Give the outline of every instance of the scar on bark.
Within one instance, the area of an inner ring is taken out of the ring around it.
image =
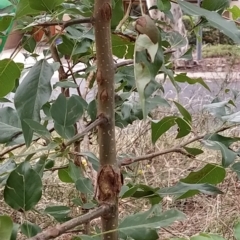
[[[115,202],[121,189],[122,184],[122,180],[120,171],[118,168],[111,165],[104,165],[100,170],[98,174],[97,181],[97,198],[100,204],[101,203],[110,203],[110,204]]]

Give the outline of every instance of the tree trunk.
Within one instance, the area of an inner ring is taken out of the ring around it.
[[[115,71],[112,53],[111,32],[111,14],[112,16],[111,0],[95,0],[94,13],[94,23],[96,43],[97,72],[98,96],[98,100],[97,104],[98,110],[98,116],[107,118],[108,122],[99,126],[98,131],[99,150],[100,168],[97,180],[97,199],[101,205],[107,204],[112,206],[110,213],[102,216],[102,231],[105,232],[111,231],[103,235],[104,240],[118,240],[118,232],[113,230],[117,228],[118,224],[118,196],[121,186],[121,181],[120,172],[117,164],[116,157],[115,132],[115,114],[114,109],[115,105],[114,96],[114,75]]]

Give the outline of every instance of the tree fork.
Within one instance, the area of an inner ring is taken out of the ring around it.
[[[115,126],[115,113],[114,109],[115,105],[114,94],[114,79],[115,67],[112,54],[111,31],[111,19],[112,13],[111,0],[95,0],[94,11],[94,23],[96,47],[97,69],[97,73],[96,77],[98,86],[98,101],[97,105],[98,109],[98,115],[102,115],[109,119],[107,123],[98,126],[99,155],[100,163],[100,168],[98,175],[96,189],[97,198],[101,206],[102,205],[112,205],[111,210],[108,214],[104,214],[101,218],[102,224],[102,232],[109,232],[103,235],[103,240],[118,240],[118,231],[110,231],[118,228],[118,195],[120,191],[121,185],[120,169],[119,168],[116,159]]]

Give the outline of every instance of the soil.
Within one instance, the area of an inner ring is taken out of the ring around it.
[[[229,58],[220,57],[216,58],[205,58],[197,62],[196,60],[194,63],[195,64],[186,64],[186,66],[184,67],[178,67],[178,70],[185,70],[188,72],[229,72],[227,71],[235,72],[240,71],[240,59],[233,58],[235,59]]]

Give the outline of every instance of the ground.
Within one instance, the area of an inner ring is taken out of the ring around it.
[[[230,57],[212,57],[210,58],[204,58],[201,60],[197,62],[197,64],[192,65],[186,68],[182,67],[183,68],[179,68],[179,70],[187,70],[187,72],[226,72],[233,71],[231,72],[239,71],[240,61],[240,59],[238,59]]]

